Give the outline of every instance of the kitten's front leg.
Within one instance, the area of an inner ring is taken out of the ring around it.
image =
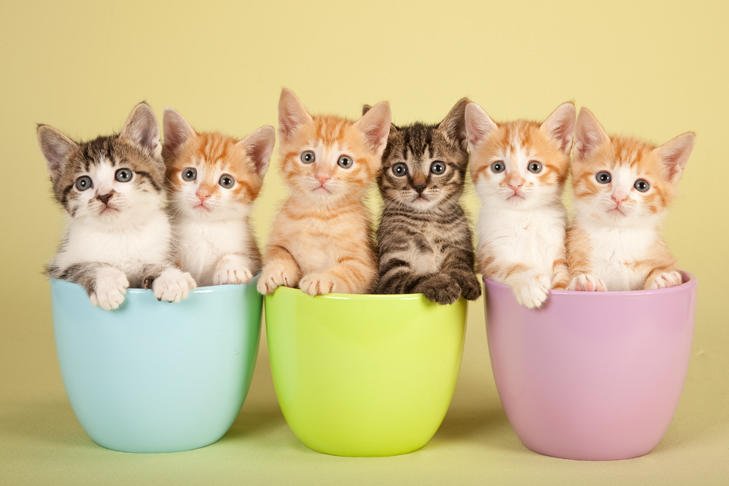
[[[79,284],[85,288],[92,304],[106,310],[113,310],[118,308],[124,301],[129,282],[125,273],[121,270],[108,264],[91,262],[75,264],[63,269],[51,266],[48,272],[51,277],[67,280]]]
[[[549,296],[549,292],[552,286],[552,279],[550,275],[526,268],[520,264],[512,265],[513,269],[507,270],[507,277],[503,281],[511,287],[518,303],[523,306],[532,309],[540,308],[545,303]]]
[[[364,293],[370,291],[376,274],[373,262],[366,255],[347,255],[338,259],[338,264],[322,272],[313,272],[303,276],[299,284],[299,288],[310,295],[317,295],[331,293]]]
[[[684,282],[681,273],[676,270],[657,269],[650,273],[644,284],[644,289],[654,289],[665,288],[679,285]]]
[[[419,281],[412,288],[411,292],[422,293],[430,300],[439,304],[444,305],[451,304],[457,301],[461,295],[462,291],[461,287],[457,281],[448,273],[442,272],[418,277]]]
[[[604,282],[598,277],[590,273],[579,273],[572,278],[567,288],[570,290],[581,291],[607,291],[607,288]]]
[[[257,286],[258,292],[264,295],[271,294],[278,286],[296,287],[301,277],[301,271],[299,266],[289,251],[281,245],[271,245],[268,249],[266,256],[264,265]]]
[[[144,267],[142,280],[144,288],[151,288],[157,300],[177,303],[187,298],[190,292],[197,287],[195,280],[190,274],[175,267],[162,265],[148,265]]]
[[[214,285],[237,284],[243,284],[247,283],[252,279],[255,269],[252,264],[251,260],[242,254],[229,254],[222,257],[217,263],[214,271],[212,280]]]
[[[481,294],[481,286],[477,276],[473,268],[474,257],[471,251],[463,251],[459,249],[452,249],[444,261],[441,270],[443,272],[447,272],[458,285],[461,290],[461,295],[468,300],[476,300]]]

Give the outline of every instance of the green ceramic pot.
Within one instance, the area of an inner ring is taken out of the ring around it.
[[[466,302],[462,300],[452,305],[443,306],[430,302],[421,294],[397,295],[370,295],[336,294],[312,297],[296,289],[281,287],[265,299],[267,336],[273,380],[281,409],[291,429],[304,444],[319,452],[347,456],[385,456],[407,453],[423,447],[433,436],[442,422],[451,401],[462,357],[466,312]]]

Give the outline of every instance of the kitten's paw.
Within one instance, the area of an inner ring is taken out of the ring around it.
[[[338,291],[337,287],[338,285],[336,279],[331,275],[324,272],[313,272],[302,277],[299,283],[299,288],[303,291],[311,295],[316,295],[332,293]]]
[[[601,279],[591,274],[581,273],[572,278],[568,286],[568,290],[583,291],[607,291],[607,287]]]
[[[663,272],[646,281],[644,288],[647,289],[656,289],[670,287],[680,285],[683,281],[682,275],[677,271],[669,271],[667,272]]]
[[[540,308],[545,303],[549,296],[549,291],[551,287],[551,278],[545,275],[538,275],[515,282],[511,286],[517,301],[521,305],[530,309]]]
[[[221,259],[216,266],[212,279],[213,285],[238,284],[244,284],[249,282],[253,276],[252,272],[242,263],[240,258],[226,256]]]
[[[475,300],[479,298],[481,294],[481,288],[479,280],[475,274],[469,274],[467,278],[459,283],[461,290],[461,294],[465,299],[470,300]]]
[[[94,284],[94,289],[89,295],[92,304],[106,310],[113,310],[118,308],[124,302],[126,291],[129,286],[129,282],[123,271],[113,267],[101,267],[97,272]]]
[[[260,294],[267,295],[273,292],[277,287],[282,286],[290,287],[295,286],[296,282],[288,273],[285,266],[275,263],[265,265],[263,269],[257,285],[257,289]]]
[[[190,274],[173,267],[165,269],[153,282],[152,289],[157,300],[176,303],[187,298],[190,291],[196,288],[196,283]]]
[[[452,278],[444,274],[438,274],[426,279],[419,285],[414,290],[422,293],[430,300],[439,304],[444,305],[451,304],[457,301],[461,294],[462,290],[459,284]]]

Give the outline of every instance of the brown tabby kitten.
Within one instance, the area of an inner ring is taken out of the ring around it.
[[[382,161],[382,168],[378,176],[378,183],[384,203],[383,213],[377,234],[379,267],[379,278],[374,292],[382,294],[423,293],[427,298],[440,304],[451,304],[461,296],[472,301],[480,296],[481,290],[474,269],[474,255],[471,232],[466,214],[460,204],[466,176],[468,159],[464,121],[464,112],[469,100],[465,98],[459,101],[439,124],[431,125],[416,123],[403,127],[392,126]]]

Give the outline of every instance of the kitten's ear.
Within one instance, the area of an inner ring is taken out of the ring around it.
[[[262,177],[265,173],[268,167],[275,141],[275,129],[271,126],[267,125],[261,127],[245,138],[237,143],[243,146],[247,155],[255,165],[258,175]]]
[[[573,142],[576,120],[576,110],[573,102],[565,102],[557,107],[541,124],[540,128],[550,139],[556,141],[563,152],[569,154]]]
[[[654,151],[658,156],[663,164],[667,178],[672,183],[676,183],[680,178],[693,148],[695,140],[695,132],[686,132],[657,147]]]
[[[384,101],[373,106],[353,125],[363,133],[368,145],[379,158],[384,151],[387,141],[391,126],[391,110],[388,102]]]
[[[179,113],[171,109],[166,109],[163,118],[163,126],[164,138],[163,153],[165,157],[177,155],[180,148],[192,137],[197,133],[192,127]]]
[[[372,107],[371,105],[365,104],[364,104],[362,108],[362,115],[365,115]],[[390,133],[399,130],[398,126],[391,122]]]
[[[133,109],[126,121],[120,133],[120,137],[125,139],[141,148],[156,157],[158,157],[161,151],[159,130],[155,116],[150,106],[145,102],[139,102]]]
[[[575,130],[575,155],[577,160],[584,160],[598,148],[605,144],[610,143],[610,138],[595,116],[589,109],[582,107],[577,118]]]
[[[464,149],[467,147],[467,137],[465,123],[465,113],[467,105],[471,102],[468,98],[464,97],[457,102],[451,109],[444,119],[439,123],[439,129],[443,131],[449,139],[455,142]]]
[[[297,129],[302,125],[313,122],[313,119],[301,102],[293,92],[286,88],[282,88],[279,101],[279,130],[281,139],[285,141],[290,138]]]
[[[482,142],[494,131],[499,127],[478,104],[471,102],[465,107],[464,122],[467,138],[469,148],[473,149]]]
[[[52,181],[55,181],[60,174],[61,169],[71,153],[80,147],[75,142],[58,130],[48,125],[40,124],[37,127],[37,137],[42,152],[47,162],[47,167]]]

